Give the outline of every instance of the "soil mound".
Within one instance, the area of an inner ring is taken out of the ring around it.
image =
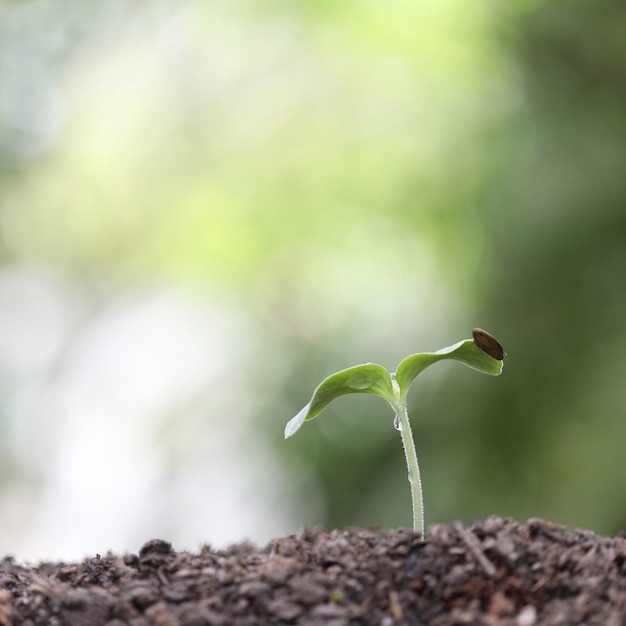
[[[492,517],[467,527],[460,524],[431,526],[426,542],[409,529],[381,530],[350,529],[328,532],[316,530],[274,540],[262,549],[246,542],[218,551],[205,546],[197,553],[177,552],[164,540],[151,540],[137,554],[96,556],[79,563],[43,563],[33,566],[22,565],[9,558],[0,563],[0,626],[279,626],[296,624],[306,626],[447,626],[467,624],[509,626],[587,625],[626,626],[626,537],[602,538],[587,530],[570,531],[535,518],[523,526],[512,520]]]

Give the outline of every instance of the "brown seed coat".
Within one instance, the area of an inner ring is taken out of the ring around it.
[[[502,345],[498,341],[497,339],[487,332],[479,328],[475,328],[473,331],[473,338],[476,345],[481,349],[494,358],[501,361],[504,359],[504,353]]]

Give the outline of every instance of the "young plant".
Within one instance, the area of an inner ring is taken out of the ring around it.
[[[413,515],[413,528],[424,537],[424,513],[421,481],[418,462],[406,405],[407,394],[410,386],[419,373],[437,361],[449,359],[458,361],[480,372],[492,375],[499,375],[503,369],[504,350],[496,339],[484,330],[476,328],[473,332],[473,339],[467,339],[433,353],[420,353],[409,356],[400,362],[395,373],[390,373],[381,365],[370,363],[355,366],[338,372],[328,377],[316,388],[310,401],[298,414],[287,423],[284,434],[287,439],[296,433],[303,423],[316,417],[336,398],[343,395],[355,393],[368,393],[380,396],[389,402],[395,413],[394,425],[401,435],[408,471],[408,477],[411,488]]]

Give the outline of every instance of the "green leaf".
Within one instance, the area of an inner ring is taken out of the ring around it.
[[[335,373],[324,380],[316,389],[309,403],[293,418],[287,424],[285,428],[285,438],[293,436],[305,421],[316,417],[336,398],[343,395],[355,393],[368,393],[380,396],[392,403],[394,399],[391,377],[388,371],[380,365],[369,363],[349,368]]]
[[[395,375],[399,388],[401,397],[405,399],[409,388],[416,376],[429,366],[441,360],[456,360],[480,372],[492,375],[498,375],[502,372],[504,354],[500,345],[491,335],[479,329],[474,329],[474,339],[467,339],[433,353],[421,353],[412,355],[404,359],[399,365]],[[496,358],[494,354],[503,358]]]

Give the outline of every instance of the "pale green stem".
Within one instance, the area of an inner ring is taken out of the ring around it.
[[[394,389],[396,400],[393,407],[397,416],[407,465],[409,484],[410,482],[413,516],[413,527],[414,531],[419,532],[424,539],[424,512],[422,486],[417,456],[410,423],[406,406],[406,400],[400,397],[399,389],[394,377],[392,377],[392,382]]]

